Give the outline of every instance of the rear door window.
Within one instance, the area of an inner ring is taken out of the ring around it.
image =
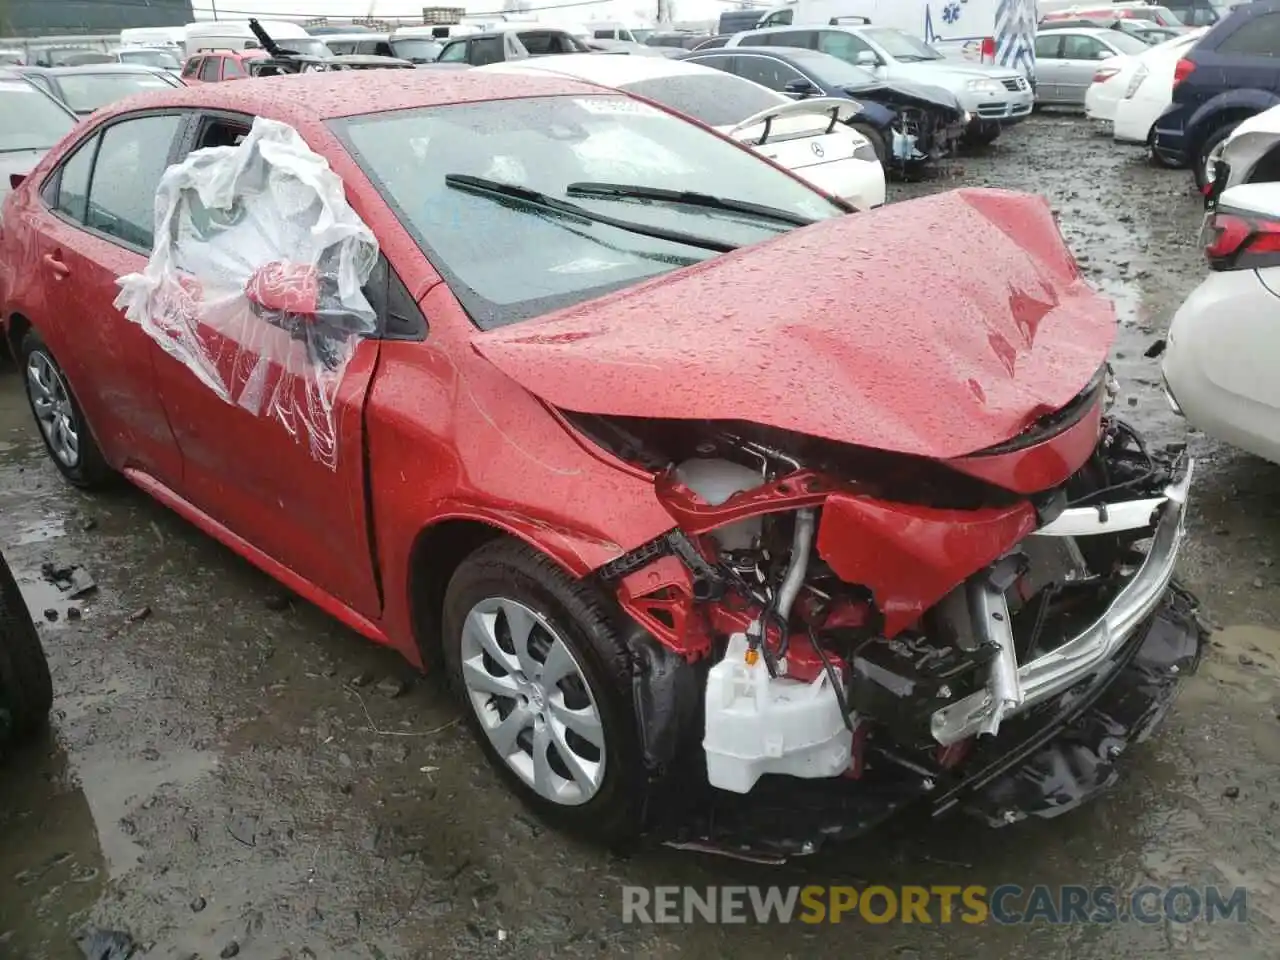
[[[207,82],[217,82],[220,78],[219,74],[222,58],[220,57],[207,57],[204,61],[200,71],[200,80]]]
[[[1035,55],[1037,59],[1060,59],[1062,39],[1060,35],[1046,34],[1035,37]]]
[[[1241,23],[1232,34],[1223,40],[1218,47],[1219,53],[1259,57],[1275,57],[1280,55],[1280,13],[1268,13]]]
[[[166,168],[176,134],[186,121],[184,116],[173,114],[140,117],[115,123],[103,132],[90,187],[86,225],[130,245],[149,252],[153,244],[155,198],[161,176]]]
[[[480,66],[492,63],[504,62],[505,58],[504,44],[501,36],[495,37],[485,37],[471,40],[467,58],[468,62],[475,66]]]
[[[223,79],[230,79],[242,77],[246,75],[244,70],[241,65],[235,58],[224,58],[223,67]]]

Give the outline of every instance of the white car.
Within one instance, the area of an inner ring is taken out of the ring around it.
[[[1172,407],[1205,433],[1273,462],[1280,463],[1280,377],[1276,376],[1280,348],[1280,182],[1237,185],[1220,194],[1215,210],[1207,215],[1202,236],[1212,272],[1178,309],[1169,329],[1163,363],[1166,390]]]
[[[859,210],[883,205],[886,194],[884,170],[870,141],[843,122],[858,112],[859,106],[853,99],[811,98],[796,101],[756,83],[713,68],[669,59],[591,54],[572,54],[487,65],[476,70],[512,73],[549,73],[607,86],[648,98],[701,122],[741,142],[828,193],[844,199]]]
[[[1209,29],[1199,28],[1157,45],[1135,58],[1136,68],[1127,78],[1124,91],[1115,109],[1113,138],[1118,142],[1149,145],[1152,140],[1155,122],[1172,101],[1173,80],[1176,64]]]
[[[1086,92],[1084,103],[1086,118],[1108,124],[1114,123],[1117,108],[1125,93],[1132,78],[1139,68],[1140,57],[1128,56],[1117,56],[1102,61],[1097,64],[1092,81]]]
[[[1004,126],[1019,122],[1030,115],[1036,98],[1031,85],[1018,69],[950,59],[924,42],[898,29],[877,26],[855,27],[844,25],[795,25],[737,33],[726,42],[725,51],[740,46],[786,46],[817,49],[872,72],[880,80],[905,80],[944,88],[955,95],[971,117],[967,138],[981,145],[996,140]]]

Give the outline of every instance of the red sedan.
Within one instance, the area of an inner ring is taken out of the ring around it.
[[[1111,757],[1150,730],[1204,641],[1173,577],[1191,465],[1154,459],[1133,431],[1110,416],[1106,360],[1115,314],[1083,281],[1043,200],[999,191],[959,191],[858,215],[742,146],[645,100],[563,79],[373,70],[210,85],[137,97],[91,118],[49,154],[5,202],[0,254],[14,266],[2,313],[48,453],[69,482],[90,488],[120,474],[345,623],[423,666],[440,662],[488,756],[520,795],[553,821],[614,840],[680,811],[680,830],[702,843],[808,848],[818,839],[861,830],[912,800],[976,811],[995,823],[1058,813],[1111,783]]]

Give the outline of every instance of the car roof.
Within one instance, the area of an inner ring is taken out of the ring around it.
[[[1042,33],[1074,33],[1101,37],[1114,36],[1125,31],[1119,31],[1108,27],[1090,26],[1075,26],[1055,27],[1047,24],[1037,32]]]
[[[471,103],[542,96],[598,94],[605,92],[598,86],[563,77],[489,73],[472,69],[455,71],[387,70],[313,72],[179,87],[134,95],[111,105],[103,115],[108,116],[141,109],[169,107],[228,111],[260,115],[294,125],[360,115],[462,103]]]
[[[376,41],[387,40],[393,35],[383,32],[370,32],[361,33],[341,33],[320,35],[318,38],[324,42],[335,41]]]
[[[518,60],[476,68],[477,72],[508,73],[522,72],[561,75],[611,87],[649,79],[674,76],[721,74],[711,68],[663,57],[614,56],[585,53],[559,55]]]

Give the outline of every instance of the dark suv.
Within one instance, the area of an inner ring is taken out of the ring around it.
[[[0,756],[8,744],[32,734],[45,723],[52,703],[52,687],[48,664],[35,627],[13,575],[4,559],[0,555]]]
[[[1280,0],[1261,0],[1238,6],[1216,24],[1179,60],[1175,72],[1172,103],[1156,122],[1152,148],[1158,159],[1169,166],[1191,166],[1198,190],[1204,191],[1210,180],[1217,149],[1239,122],[1280,103]]]

